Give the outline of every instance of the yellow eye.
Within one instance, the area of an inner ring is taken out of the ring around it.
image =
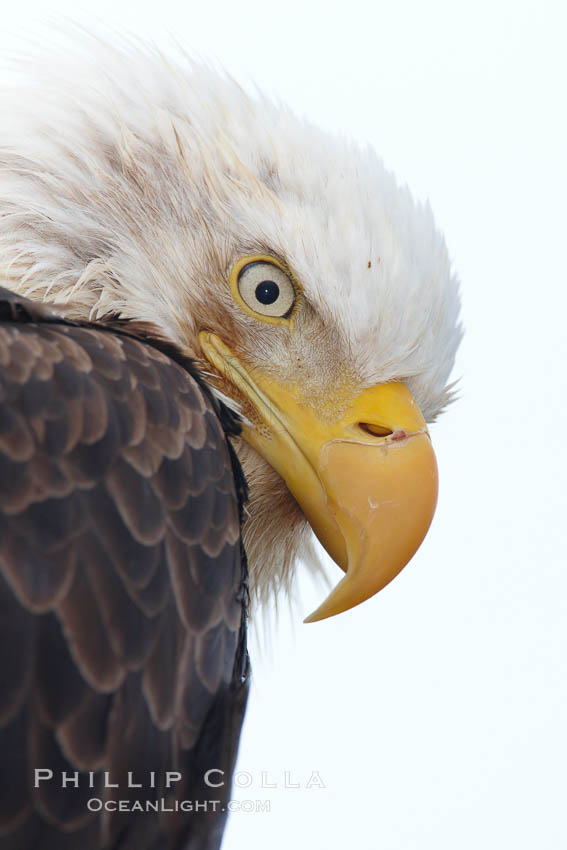
[[[261,320],[273,323],[285,323],[291,316],[297,297],[297,292],[289,273],[274,259],[260,255],[241,258],[232,271],[230,277],[231,290],[235,299],[246,312]]]

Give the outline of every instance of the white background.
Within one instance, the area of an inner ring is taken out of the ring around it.
[[[461,398],[432,429],[441,475],[440,502],[432,530],[411,565],[373,601],[329,621],[304,627],[302,617],[316,606],[324,593],[305,580],[300,583],[298,609],[282,616],[267,651],[263,634],[252,643],[256,674],[238,764],[253,776],[253,787],[235,791],[236,798],[271,800],[271,813],[232,815],[224,850],[295,848],[314,850],[476,850],[480,848],[566,848],[566,613],[567,243],[566,13],[562,2],[411,2],[407,0],[337,3],[254,0],[161,2],[21,3],[18,8],[3,0],[1,46],[11,46],[17,33],[37,32],[44,18],[65,14],[88,25],[124,27],[166,44],[168,31],[199,54],[216,58],[244,83],[252,79],[325,127],[370,142],[417,196],[430,199],[462,282],[466,336],[454,376],[462,376]],[[319,771],[325,789],[284,789],[285,776],[304,785],[313,769]],[[262,770],[277,789],[261,789]]]

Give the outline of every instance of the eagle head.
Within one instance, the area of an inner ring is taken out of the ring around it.
[[[250,497],[244,535],[253,585],[262,600],[290,583],[295,560],[308,550],[311,529],[346,575],[309,619],[321,619],[358,604],[389,582],[415,553],[431,522],[437,495],[437,468],[427,426],[450,400],[449,377],[460,338],[458,285],[428,205],[417,203],[384,167],[374,150],[322,131],[261,94],[250,96],[226,75],[183,58],[170,63],[148,48],[93,44],[46,63],[31,62],[27,69],[36,82],[6,96],[0,140],[0,267],[6,283],[31,298],[64,303],[69,315],[105,321],[110,316],[141,321],[197,360],[207,381],[243,418],[243,431],[235,443],[249,483]]]

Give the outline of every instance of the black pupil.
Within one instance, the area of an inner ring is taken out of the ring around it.
[[[274,281],[266,280],[258,284],[255,290],[255,296],[259,302],[265,305],[269,305],[274,303],[278,299],[280,292],[278,285]]]

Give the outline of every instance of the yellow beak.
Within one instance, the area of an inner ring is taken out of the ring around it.
[[[436,462],[426,424],[415,400],[405,385],[399,382],[381,384],[365,390],[339,416],[320,415],[301,395],[297,387],[284,387],[263,373],[246,368],[215,334],[201,332],[200,341],[205,355],[221,375],[238,387],[252,405],[263,426],[244,425],[243,436],[278,472],[297,501],[322,545],[346,574],[322,604],[305,622],[320,620],[351,608],[375,594],[396,576],[416,552],[430,525],[436,507],[438,483]]]

